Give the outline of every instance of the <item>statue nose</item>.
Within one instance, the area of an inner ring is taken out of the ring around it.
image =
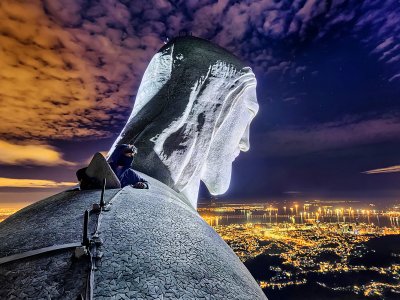
[[[249,150],[250,146],[249,135],[249,129],[250,125],[247,125],[246,129],[239,143],[239,147],[240,151],[241,151],[245,152]]]

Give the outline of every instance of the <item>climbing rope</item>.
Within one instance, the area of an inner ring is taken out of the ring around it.
[[[7,256],[0,258],[0,265],[27,258],[47,253],[55,252],[57,251],[71,249],[81,246],[81,242],[75,242],[77,243],[72,243],[57,245],[53,245],[53,246],[36,249],[25,252]]]

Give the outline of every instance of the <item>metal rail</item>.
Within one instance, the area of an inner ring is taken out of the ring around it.
[[[100,225],[102,216],[102,211],[103,213],[105,205],[104,197],[106,184],[106,180],[104,177],[102,184],[101,196],[99,205],[100,209],[97,216],[96,225],[94,232],[92,235],[92,240],[87,237],[88,230],[86,221],[86,230],[84,225],[84,230],[83,245],[85,245],[88,250],[89,258],[90,261],[89,266],[89,272],[86,281],[85,295],[84,300],[93,300],[94,282],[94,273],[96,269],[95,262],[96,264],[96,259],[102,258],[98,251],[97,247],[102,243],[98,235]],[[86,215],[88,219],[88,210],[85,213],[85,221],[86,219]]]
[[[75,243],[71,243],[51,246],[33,250],[4,257],[0,258],[0,265],[26,258],[36,256],[41,254],[53,252],[63,250],[74,248],[81,246],[81,242],[77,242]]]

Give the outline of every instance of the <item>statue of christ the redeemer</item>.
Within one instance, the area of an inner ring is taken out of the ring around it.
[[[204,40],[186,37],[166,45],[153,57],[143,77],[131,116],[114,145],[112,151],[119,143],[133,144],[140,150],[133,164],[134,168],[164,183],[187,198],[193,207],[197,208],[197,199],[200,180],[204,182],[211,193],[216,195],[225,193],[229,186],[233,161],[240,152],[249,150],[249,125],[258,110],[256,95],[256,80],[253,72],[234,56],[221,48]]]
[[[231,249],[221,238],[196,212],[199,186],[202,180],[213,195],[223,194],[229,186],[233,161],[241,152],[249,150],[249,125],[258,110],[255,75],[240,60],[225,50],[205,40],[189,36],[174,39],[160,49],[153,58],[144,74],[130,118],[109,152],[109,158],[118,144],[134,144],[138,150],[131,167],[149,183],[149,189],[137,189],[127,186],[121,189],[106,189],[104,197],[108,209],[91,211],[88,218],[88,239],[81,244],[83,228],[82,216],[84,211],[92,209],[92,203],[98,203],[102,194],[100,190],[66,191],[33,204],[0,223],[0,299],[78,299],[197,299],[267,299],[261,289],[248,271]]]

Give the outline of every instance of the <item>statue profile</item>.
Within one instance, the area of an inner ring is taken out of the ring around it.
[[[200,180],[204,182],[212,195],[224,194],[229,186],[233,161],[240,152],[249,150],[249,129],[250,123],[259,110],[256,95],[256,80],[253,72],[234,56],[225,50],[202,39],[191,37],[184,37],[173,41],[167,44],[153,57],[142,79],[132,113],[125,127],[115,142],[111,151],[120,143],[135,144],[139,152],[133,164],[134,168],[166,184],[186,197],[195,209],[197,205],[197,199]]]
[[[206,40],[188,36],[174,39],[167,44],[154,56],[143,77],[131,116],[109,152],[110,157],[118,144],[134,144],[139,150],[131,166],[149,183],[150,189],[137,189],[130,187],[99,190],[65,191],[31,205],[11,216],[0,224],[0,298],[56,299],[267,299],[260,287],[233,251],[196,211],[198,190],[201,179],[213,194],[222,194],[229,186],[232,163],[240,151],[247,151],[249,147],[249,124],[258,111],[255,89],[256,81],[252,71],[230,53]],[[87,169],[95,175],[101,174],[97,167]],[[94,159],[100,161],[105,159],[98,155]]]

